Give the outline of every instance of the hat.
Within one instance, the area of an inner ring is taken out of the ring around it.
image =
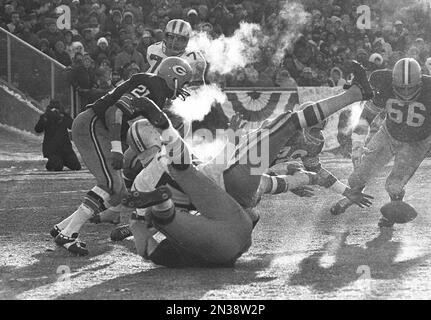
[[[332,16],[330,19],[332,23],[334,23],[338,21],[338,22],[342,22],[342,21],[339,17],[335,16]]]
[[[114,16],[116,14],[120,15],[122,18],[122,12],[120,10],[116,9],[115,9],[111,11],[111,15]]]
[[[403,22],[399,20],[397,20],[396,22],[395,20],[394,26],[399,25],[403,25]]]
[[[108,45],[108,42],[106,38],[102,37],[100,38],[99,38],[97,42],[97,46],[99,46],[103,43],[106,43],[104,44]]]
[[[374,53],[370,56],[369,61],[369,62],[379,65],[381,65],[383,62],[383,58],[380,54],[376,53]]]
[[[149,30],[145,30],[142,35],[142,38],[151,38],[152,36],[151,32]]]
[[[189,16],[193,14],[196,14],[194,15],[198,16],[198,14],[196,10],[194,9],[192,9],[188,11],[187,16]]]
[[[129,16],[133,18],[134,18],[134,14],[130,11],[125,11],[127,12],[124,12],[123,16],[125,17]]]
[[[312,73],[312,69],[310,67],[306,67],[303,69],[303,73]]]

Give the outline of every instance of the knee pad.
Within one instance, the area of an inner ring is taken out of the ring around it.
[[[89,191],[84,198],[83,204],[89,208],[96,214],[104,211],[111,206],[109,204],[110,197],[111,199],[110,194],[99,187],[96,187]]]

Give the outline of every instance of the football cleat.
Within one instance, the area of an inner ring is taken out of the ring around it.
[[[60,246],[64,248],[74,255],[81,256],[85,256],[89,254],[88,248],[87,250],[86,248],[86,244],[78,240],[78,234],[76,233],[71,236],[73,237],[69,237],[64,235],[60,233],[55,239],[55,243]]]
[[[124,225],[122,226],[115,228],[117,229],[112,230],[110,237],[112,241],[117,242],[123,241],[124,240],[129,237],[133,236],[133,235],[128,225]]]
[[[391,221],[384,217],[381,217],[378,223],[378,227],[383,228],[392,228],[395,223],[392,221]]]
[[[330,211],[332,215],[339,215],[345,213],[345,212],[353,203],[347,198],[343,198],[330,208]]]
[[[143,209],[157,205],[162,203],[172,198],[172,193],[168,187],[160,187],[153,191],[149,192],[144,192],[134,191],[126,195],[126,197],[122,199],[122,204],[130,208],[134,208]]]
[[[410,222],[416,218],[418,214],[416,210],[410,205],[402,201],[392,201],[381,207],[380,211],[385,218],[398,224],[404,224]]]
[[[374,96],[374,92],[370,84],[366,73],[366,69],[358,62],[354,60],[351,62],[352,72],[354,76],[354,77],[350,86],[345,86],[345,89],[349,89],[351,86],[356,85],[359,87],[362,93],[362,100],[369,100],[373,98]]]
[[[56,226],[55,226],[51,229],[50,234],[53,238],[56,238],[61,232],[61,230]]]

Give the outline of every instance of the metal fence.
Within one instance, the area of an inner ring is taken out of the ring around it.
[[[0,27],[0,78],[8,84],[12,88],[17,89],[28,97],[35,101],[37,106],[43,110],[47,102],[54,99],[60,100],[65,110],[75,116],[74,95],[73,90],[68,81],[66,75],[66,67],[52,58]]]

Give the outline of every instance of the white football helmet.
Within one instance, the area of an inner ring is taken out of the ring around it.
[[[186,21],[179,19],[176,19],[169,21],[165,29],[165,38],[163,42],[163,46],[164,52],[167,56],[177,56],[183,54],[185,51],[192,33],[192,28],[190,24]]]
[[[133,123],[129,129],[127,137],[127,142],[130,148],[137,154],[139,159],[143,162],[147,162],[153,159],[154,156],[161,150],[162,146],[161,135],[147,119],[142,119]]]

